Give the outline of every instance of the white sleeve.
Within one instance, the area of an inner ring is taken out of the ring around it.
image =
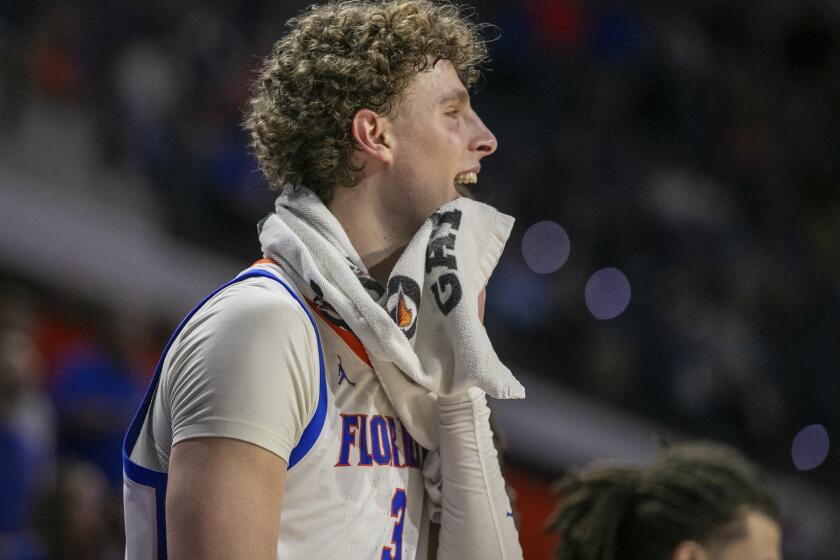
[[[199,437],[227,437],[247,441],[271,451],[286,461],[316,409],[319,393],[319,365],[317,341],[313,326],[301,306],[275,281],[260,278],[243,281],[226,289],[209,302],[189,321],[168,357],[168,373],[162,399],[171,419],[172,445],[183,440]]]
[[[438,560],[470,559],[517,560],[523,557],[513,517],[489,423],[490,411],[483,391],[472,388],[464,395],[438,398],[441,475],[441,526],[437,554]]]

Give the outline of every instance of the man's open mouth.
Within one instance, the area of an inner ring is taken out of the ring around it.
[[[454,180],[455,184],[476,184],[478,179],[477,178],[477,173],[473,172],[464,172],[457,175]]]

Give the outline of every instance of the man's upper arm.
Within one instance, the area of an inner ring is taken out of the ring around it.
[[[275,453],[286,460],[316,408],[319,394],[319,364],[317,340],[313,326],[302,307],[275,282],[267,279],[255,279],[262,284],[239,284],[226,289],[186,326],[179,342],[170,353],[168,374],[162,381],[165,407],[161,418],[170,418],[171,444],[198,437],[225,437],[248,441]]]
[[[299,304],[268,280],[261,284],[235,285],[221,293],[218,299],[209,303],[205,314],[195,316],[171,356],[164,394],[171,424],[172,444],[169,458],[166,515],[169,558],[275,558],[283,490],[289,455],[315,410],[319,392],[319,356],[314,328]]]
[[[207,560],[224,559],[275,560],[282,500],[287,464],[281,457],[260,447],[243,441],[226,438],[198,438],[182,441],[173,447],[170,460],[166,507],[167,549],[170,560],[201,558]]]

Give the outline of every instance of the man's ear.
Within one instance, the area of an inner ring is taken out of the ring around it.
[[[672,560],[710,560],[703,546],[693,540],[686,540],[679,543],[674,550],[672,557]]]
[[[351,125],[352,136],[358,150],[384,163],[390,163],[392,159],[391,142],[388,123],[386,118],[369,109],[360,109],[353,117]]]

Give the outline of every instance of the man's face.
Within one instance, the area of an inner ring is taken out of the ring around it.
[[[402,94],[390,126],[393,142],[392,148],[393,156],[391,170],[394,188],[389,191],[389,206],[404,216],[411,228],[416,230],[437,208],[459,196],[454,186],[457,175],[467,172],[479,172],[481,159],[495,151],[498,142],[471,107],[469,97],[451,62],[441,59],[432,68],[417,75]]]

